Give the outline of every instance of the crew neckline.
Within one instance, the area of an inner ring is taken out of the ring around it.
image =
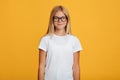
[[[65,37],[69,34],[62,35],[58,35],[54,33],[53,35],[57,37]]]

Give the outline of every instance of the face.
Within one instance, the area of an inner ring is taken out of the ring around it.
[[[57,11],[59,12],[56,12],[53,18],[53,23],[55,27],[55,29],[62,30],[60,29],[65,29],[65,27],[67,23],[67,19],[63,12],[61,11]]]

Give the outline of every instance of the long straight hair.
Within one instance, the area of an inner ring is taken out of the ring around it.
[[[62,11],[67,18],[67,25],[65,26],[65,30],[66,34],[73,34],[71,32],[71,28],[70,17],[68,12],[66,8],[60,5],[56,6],[52,9],[49,20],[48,28],[46,34],[46,35],[49,34],[53,34],[55,31],[55,27],[53,23],[53,18],[56,12],[61,11]]]

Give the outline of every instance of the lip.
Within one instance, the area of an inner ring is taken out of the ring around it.
[[[59,25],[64,25],[62,24],[56,24]]]

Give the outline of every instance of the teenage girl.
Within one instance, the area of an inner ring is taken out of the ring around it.
[[[48,29],[45,35],[43,37],[42,36],[38,47],[39,49],[39,59],[38,76],[38,80],[80,80],[80,71],[79,58],[79,54],[82,49],[82,47],[80,41],[76,36],[71,33],[70,22],[70,17],[68,12],[64,7],[60,5],[61,6],[55,6],[51,12],[48,28]]]

